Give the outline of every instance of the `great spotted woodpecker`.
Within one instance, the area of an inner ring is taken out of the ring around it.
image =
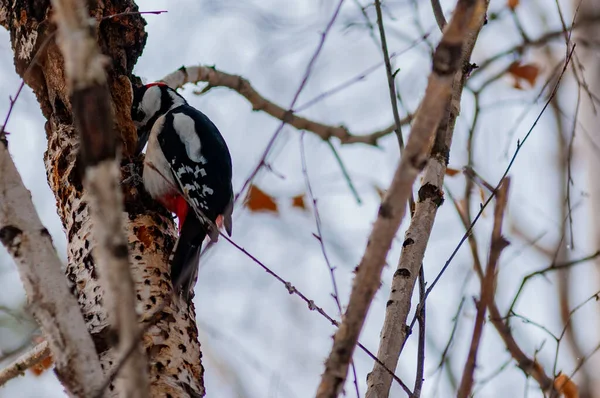
[[[163,83],[152,83],[134,89],[134,95],[131,114],[138,132],[138,155],[148,143],[144,162],[143,175],[144,187],[151,196],[178,217],[180,236],[170,257],[172,282],[176,294],[182,293],[186,299],[191,298],[196,278],[201,246],[207,234],[214,242],[219,235],[215,227],[223,225],[231,237],[233,197],[231,156],[224,139],[217,128],[206,115],[189,105],[183,97]]]

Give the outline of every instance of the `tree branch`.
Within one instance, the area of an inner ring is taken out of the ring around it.
[[[120,184],[119,138],[113,124],[113,119],[110,107],[110,94],[108,90],[104,68],[107,59],[100,54],[95,38],[90,35],[93,27],[90,23],[87,9],[81,0],[52,0],[59,31],[59,44],[65,60],[65,69],[70,89],[73,114],[81,143],[81,161],[85,172],[84,183],[94,225],[93,236],[98,243],[94,249],[95,257],[106,285],[109,313],[113,317],[111,321],[119,333],[118,344],[121,353],[138,340],[137,348],[128,358],[118,379],[119,395],[134,398],[146,398],[149,394],[146,358],[139,347],[138,316],[135,310],[136,301],[133,279],[131,275],[128,254],[128,243],[122,223],[123,201]]]
[[[453,16],[434,55],[432,71],[424,97],[418,109],[411,133],[392,182],[380,207],[378,215],[369,238],[366,250],[358,267],[348,306],[340,326],[334,337],[334,343],[316,394],[317,398],[330,398],[337,397],[344,385],[350,361],[371,302],[380,284],[382,270],[393,239],[405,214],[407,200],[412,191],[412,186],[416,177],[426,166],[434,134],[444,114],[447,99],[451,94],[451,89],[455,74],[461,66],[462,52],[463,45],[472,29],[480,20],[485,3],[481,0],[459,0]]]
[[[67,390],[75,396],[91,396],[102,380],[102,369],[92,340],[88,332],[76,299],[70,292],[62,271],[62,264],[52,244],[52,240],[48,231],[42,224],[32,202],[30,193],[26,188],[9,154],[6,141],[0,141],[0,240],[9,252],[18,266],[18,270],[27,294],[30,309],[41,326],[55,359],[57,375]]]
[[[400,149],[404,150],[404,144],[401,127],[401,121],[399,116],[394,77],[392,70],[391,62],[388,50],[382,13],[380,0],[375,0],[375,5],[379,30],[381,41],[381,46],[385,64],[390,98],[395,125],[395,131],[399,144]]]
[[[399,262],[391,284],[390,296],[387,302],[385,319],[382,328],[378,356],[388,368],[395,369],[409,331],[405,324],[411,308],[412,293],[419,273],[438,209],[443,202],[443,183],[456,119],[459,113],[462,93],[469,69],[468,63],[484,19],[485,11],[478,14],[479,20],[469,33],[463,51],[462,62],[463,68],[455,73],[452,91],[452,96],[445,101],[444,116],[437,129],[435,142],[431,152],[431,157],[425,169],[413,217],[406,233]],[[375,364],[367,379],[368,388],[366,398],[388,396],[391,383],[391,378],[379,364]]]
[[[481,284],[480,300],[477,304],[477,310],[474,328],[468,357],[464,368],[459,390],[458,389],[457,398],[468,398],[471,394],[474,378],[474,372],[477,361],[477,353],[482,335],[486,312],[487,307],[494,301],[494,295],[496,276],[496,270],[501,253],[508,243],[502,235],[502,225],[507,204],[510,180],[507,176],[496,195],[496,204],[494,214],[494,221],[491,242],[491,248],[487,265],[484,277],[480,280]]]
[[[481,73],[497,60],[509,55],[522,53],[525,49],[533,47],[539,47],[545,45],[552,40],[559,38],[565,34],[565,32],[580,28],[597,24],[600,20],[600,15],[593,16],[587,16],[578,20],[576,24],[570,26],[565,30],[562,28],[558,30],[548,32],[535,39],[528,40],[512,47],[512,48],[502,51],[494,55],[480,63],[478,68],[473,71],[472,76],[475,76]]]
[[[334,137],[340,140],[340,144],[351,144],[360,143],[373,146],[377,146],[380,139],[394,132],[396,128],[396,123],[386,128],[366,135],[354,135],[349,132],[346,127],[322,124],[297,115],[264,98],[261,94],[257,92],[247,80],[237,75],[233,75],[220,71],[213,67],[203,66],[194,66],[190,67],[183,67],[165,77],[161,80],[174,89],[189,83],[207,82],[209,87],[226,87],[236,91],[246,98],[251,103],[253,111],[262,111],[300,130],[310,131],[324,140],[329,140]],[[410,123],[414,115],[408,115],[400,120],[402,125]]]
[[[530,359],[522,350],[516,341],[509,326],[502,317],[494,299],[488,304],[488,309],[490,313],[490,320],[494,326],[512,357],[523,372],[536,380],[543,391],[550,391],[550,398],[557,398],[556,391],[553,386],[553,380],[545,372],[542,366],[535,360]],[[477,241],[474,234],[468,233],[467,237],[474,264],[474,268],[481,281],[484,278],[482,265],[479,256]],[[470,219],[470,214],[461,212],[458,206],[455,206],[465,230],[469,230],[472,226]],[[469,195],[467,195],[467,204],[464,209],[469,209]]]
[[[51,354],[48,342],[45,341],[39,344],[2,370],[0,372],[0,387],[10,380],[24,374],[24,371],[34,366],[45,359]]]

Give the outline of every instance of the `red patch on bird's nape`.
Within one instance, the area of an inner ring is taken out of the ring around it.
[[[145,87],[148,88],[155,86],[162,86],[167,87],[168,85],[166,83],[162,82],[155,82],[147,84],[146,83]]]

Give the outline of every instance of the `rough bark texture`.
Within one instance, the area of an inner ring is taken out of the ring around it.
[[[93,238],[97,242],[93,251],[105,291],[105,306],[109,315],[109,323],[117,335],[117,358],[124,363],[118,373],[116,390],[118,396],[131,398],[146,398],[149,394],[147,371],[147,358],[141,349],[134,283],[130,270],[128,244],[122,222],[123,200],[120,185],[120,140],[114,127],[104,66],[107,60],[99,51],[96,38],[91,34],[95,27],[95,21],[90,21],[87,8],[83,0],[52,0],[56,22],[58,26],[58,43],[65,61],[65,67],[76,130],[79,134],[81,167],[84,175],[84,186],[91,211],[91,222],[95,225]]]
[[[0,0],[0,23],[9,30],[15,57],[16,70],[34,90],[47,121],[46,130],[48,145],[45,160],[49,184],[56,196],[58,211],[68,238],[68,262],[66,273],[80,306],[105,371],[109,371],[115,364],[112,336],[103,304],[104,293],[99,281],[92,250],[95,244],[91,239],[93,227],[77,163],[78,137],[74,129],[72,111],[65,79],[63,58],[54,41],[55,26],[51,21],[52,14],[48,0],[18,1]],[[134,186],[124,186],[125,208],[123,219],[129,243],[129,250],[138,308],[142,323],[153,315],[153,326],[149,327],[143,338],[143,345],[148,356],[151,396],[204,396],[203,373],[193,305],[177,301],[169,302],[157,315],[153,314],[172,295],[167,261],[174,242],[175,229],[170,215],[152,201],[144,191]],[[103,2],[89,2],[90,12],[97,22],[95,31],[101,51],[111,59],[106,69],[116,129],[122,141],[125,159],[133,153],[136,141],[135,129],[129,117],[131,94],[128,79],[137,59],[141,54],[146,38],[143,19],[138,15],[126,15],[102,21],[103,17],[138,8],[133,2],[108,0]],[[135,159],[135,171],[141,175],[140,159]],[[27,69],[35,55],[36,61],[28,72]]]
[[[482,26],[488,1],[485,8],[479,11],[479,24],[474,26],[468,37],[463,52],[462,62],[463,68],[456,73],[452,90],[452,95],[447,101],[445,115],[438,127],[436,139],[431,151],[431,157],[425,169],[413,217],[405,235],[400,259],[392,281],[390,294],[386,307],[386,315],[380,337],[380,343],[377,356],[389,369],[396,369],[400,353],[404,345],[408,332],[406,322],[411,306],[411,300],[415,283],[422,265],[426,249],[438,209],[444,201],[443,184],[456,120],[459,114],[462,93],[469,69],[469,61],[480,30]],[[371,373],[367,377],[367,398],[387,397],[393,379],[383,366],[376,362]]]

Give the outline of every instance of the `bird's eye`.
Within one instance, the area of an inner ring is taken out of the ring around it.
[[[132,108],[131,116],[133,121],[141,122],[144,118],[145,117],[145,113],[137,107],[133,107],[135,108]]]

